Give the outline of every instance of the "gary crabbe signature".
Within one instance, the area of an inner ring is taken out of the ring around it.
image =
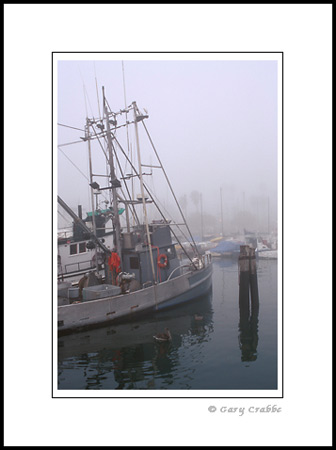
[[[251,406],[249,407],[229,407],[227,406],[217,407],[213,405],[208,406],[208,411],[211,413],[217,412],[231,414],[236,414],[240,416],[242,416],[246,413],[253,414],[272,413],[281,413],[282,409],[276,405],[269,405],[262,407]]]

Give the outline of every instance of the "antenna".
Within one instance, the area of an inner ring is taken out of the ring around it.
[[[99,117],[101,120],[100,107],[99,99],[98,90],[97,79],[96,75],[96,71],[95,62],[93,62],[94,66],[95,79],[96,89],[97,97],[98,107],[98,111]]]
[[[130,146],[129,139],[128,125],[127,114],[127,106],[126,91],[125,74],[124,65],[124,61],[122,61],[122,67],[123,81],[124,101],[125,107],[126,113],[125,111],[126,124],[127,144],[127,154],[131,156],[130,157],[131,161],[133,161],[132,152],[132,146]],[[134,199],[134,183],[133,176],[131,180],[132,192],[132,199]],[[132,166],[131,168],[131,172],[133,175]]]

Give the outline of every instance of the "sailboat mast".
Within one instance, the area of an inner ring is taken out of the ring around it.
[[[224,233],[223,218],[223,208],[222,191],[222,187],[220,187],[220,191],[221,207],[221,225],[222,237],[224,237]]]
[[[146,204],[144,188],[142,172],[142,168],[140,151],[139,138],[137,120],[138,122],[137,110],[136,112],[137,107],[136,102],[133,102],[134,119],[135,125],[135,129],[137,149],[138,160],[139,170],[139,176],[141,189],[141,193],[143,206],[143,210],[145,222],[147,238],[149,249],[150,258],[153,278],[153,282],[155,282],[155,273],[153,257],[149,229]]]
[[[92,185],[93,181],[92,170],[91,146],[89,132],[89,120],[87,117],[86,123],[86,127],[85,131],[88,144],[89,165],[90,179],[91,202],[92,206],[92,227],[94,235],[95,236],[97,236],[96,224],[95,211],[94,198]],[[97,251],[97,247],[95,244],[95,263],[97,271],[98,271],[98,262]]]
[[[106,121],[107,138],[108,146],[109,163],[112,189],[113,212],[114,212],[112,221],[115,228],[116,246],[116,250],[122,262],[121,253],[121,232],[119,216],[118,211],[118,199],[117,188],[120,184],[117,179],[115,173],[113,159],[112,145],[111,132],[109,118],[108,110],[107,109],[104,88],[103,86],[103,101],[104,113]]]

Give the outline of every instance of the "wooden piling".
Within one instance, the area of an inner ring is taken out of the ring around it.
[[[240,248],[239,265],[239,314],[240,319],[239,326],[240,334],[239,338],[242,355],[241,356],[242,361],[253,361],[257,359],[258,330],[259,300],[257,278],[257,269],[255,253],[255,249],[243,244]],[[251,290],[251,303],[249,296]]]
[[[239,285],[247,281],[249,282],[248,278],[250,268],[249,267],[249,248],[251,248],[247,245],[241,245],[240,248],[240,254],[238,259],[239,269]]]
[[[257,265],[256,260],[255,249],[251,247],[249,249],[249,279],[251,295],[251,308],[253,313],[254,309],[256,313],[258,308],[259,310],[259,295],[258,290],[257,269]]]
[[[239,299],[240,317],[242,321],[248,320],[249,314],[249,246],[245,245],[240,245],[240,253],[238,261],[239,267]]]

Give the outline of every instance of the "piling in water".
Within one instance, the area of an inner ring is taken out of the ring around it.
[[[254,361],[257,357],[256,353],[258,342],[258,325],[259,303],[257,276],[257,270],[255,253],[254,249],[246,245],[240,246],[239,267],[239,304],[240,320],[239,324],[240,334],[239,338],[242,355],[242,361]],[[249,293],[251,290],[251,303],[250,300]]]
[[[251,299],[252,311],[257,309],[258,308],[259,310],[259,300],[258,287],[257,272],[257,268],[255,250],[254,248],[250,247],[249,250],[249,279],[251,295]]]
[[[239,309],[240,307],[241,320],[245,321],[248,320],[249,314],[249,246],[245,245],[240,245],[240,253],[238,262],[239,266]]]

